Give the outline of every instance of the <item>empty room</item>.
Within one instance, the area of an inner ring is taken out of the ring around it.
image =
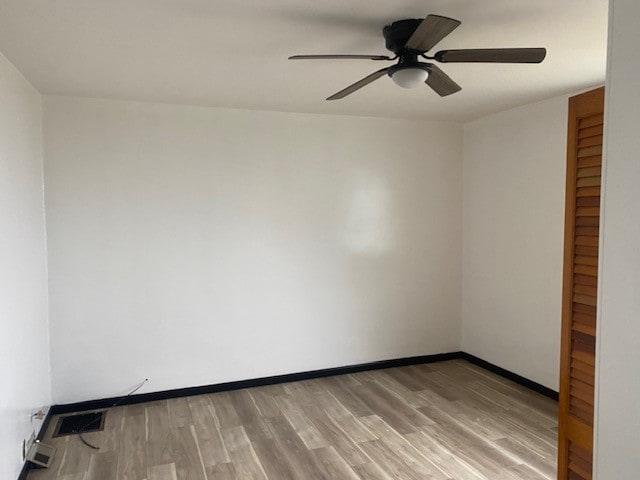
[[[640,108],[639,5],[635,0],[350,1],[272,0],[241,2],[225,0],[0,0],[0,478],[11,480],[633,480],[640,471],[640,218],[640,139],[636,126]]]

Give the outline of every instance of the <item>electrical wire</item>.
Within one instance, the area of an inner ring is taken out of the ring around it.
[[[86,441],[82,435],[82,432],[78,432],[79,439],[87,446],[95,450],[99,450],[99,447],[92,444]]]
[[[86,428],[97,422],[100,417],[97,417],[92,420],[86,424],[81,427],[77,432],[80,440],[87,446],[95,450],[99,450],[99,447],[92,444],[86,441],[82,435]],[[144,384],[148,382],[148,378],[145,378],[142,382],[133,389],[126,395],[117,399],[110,407],[107,407],[107,409],[115,408],[117,406],[140,389]]]

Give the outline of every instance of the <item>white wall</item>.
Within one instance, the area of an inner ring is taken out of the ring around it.
[[[600,291],[597,342],[597,380],[595,476],[596,480],[612,480],[638,478],[640,470],[640,450],[638,446],[640,427],[640,281],[640,137],[638,133],[638,112],[640,108],[640,92],[637,87],[640,73],[640,58],[637,53],[640,37],[637,21],[640,16],[640,4],[635,0],[611,0],[609,56],[606,102],[603,211],[601,234]]]
[[[52,330],[53,398],[56,404],[121,394],[144,377],[152,379],[146,390],[169,389],[409,356],[457,351],[460,331],[462,129],[459,125],[362,118],[257,112],[45,96],[45,166]]]
[[[31,412],[50,404],[50,395],[46,261],[42,172],[42,113],[40,96],[2,54],[0,54],[0,428],[0,478],[7,479],[16,478],[21,467],[22,441],[41,426],[39,421],[31,422]]]
[[[566,158],[567,97],[563,96],[485,117],[465,125],[464,134],[464,169],[462,350],[556,390],[558,386],[562,283],[564,202]]]

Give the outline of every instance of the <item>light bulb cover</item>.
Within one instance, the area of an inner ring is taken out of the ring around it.
[[[412,65],[398,65],[390,69],[389,75],[397,85],[403,88],[414,88],[422,84],[427,80],[429,73],[425,64],[417,63]]]

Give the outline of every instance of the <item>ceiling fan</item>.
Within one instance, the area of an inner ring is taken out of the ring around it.
[[[546,48],[516,48],[441,50],[430,56],[425,54],[461,24],[459,20],[436,15],[429,15],[423,19],[407,19],[394,22],[384,27],[383,32],[387,49],[394,53],[394,57],[379,55],[296,55],[288,58],[292,60],[323,59],[364,59],[378,61],[392,61],[398,59],[396,64],[376,71],[331,96],[327,100],[342,99],[385,75],[389,75],[396,84],[404,88],[414,88],[424,82],[438,94],[443,97],[460,91],[461,87],[437,66],[432,63],[418,61],[418,56],[441,63],[461,63],[465,62],[482,63],[541,63],[546,55]]]

